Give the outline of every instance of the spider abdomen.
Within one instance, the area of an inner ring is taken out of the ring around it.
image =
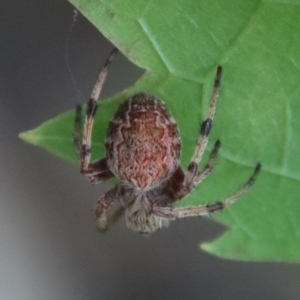
[[[152,95],[145,93],[140,93],[135,95],[121,105],[112,119],[109,124],[106,140],[107,165],[111,172],[117,176],[122,181],[124,181],[137,188],[142,189],[153,187],[170,177],[178,167],[180,154],[181,144],[179,133],[177,125],[170,112],[164,103]]]

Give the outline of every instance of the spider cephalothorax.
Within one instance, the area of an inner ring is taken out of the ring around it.
[[[179,163],[181,143],[178,127],[167,106],[153,95],[146,93],[140,93],[133,96],[121,105],[109,123],[105,144],[106,148],[106,157],[90,164],[91,146],[91,136],[94,116],[97,108],[97,102],[109,65],[116,50],[113,50],[101,71],[99,75],[88,103],[83,133],[81,138],[81,120],[80,113],[82,107],[78,106],[76,112],[74,142],[81,159],[81,173],[87,176],[94,183],[103,181],[115,176],[120,181],[115,187],[104,194],[98,201],[95,211],[100,229],[104,229],[113,222],[125,211],[127,224],[131,229],[144,233],[149,233],[168,225],[169,220],[190,216],[205,215],[223,209],[236,201],[254,182],[260,171],[260,164],[257,165],[253,174],[245,184],[234,194],[222,202],[191,207],[173,208],[172,203],[181,199],[191,192],[212,170],[221,142],[216,142],[208,161],[202,170],[198,171],[198,166],[206,146],[214,115],[220,87],[222,68],[218,67],[215,80],[214,88],[206,120],[202,123],[200,133],[195,150],[187,171],[183,171]],[[119,207],[109,219],[106,218],[107,211],[114,202],[119,202]]]

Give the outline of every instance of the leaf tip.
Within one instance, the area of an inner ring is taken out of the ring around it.
[[[228,253],[231,251],[228,252],[228,249],[226,249],[216,241],[211,241],[213,242],[209,242],[201,243],[200,245],[200,249],[206,252],[219,258],[226,259],[233,259],[232,253]],[[238,259],[240,258],[235,258]]]
[[[28,131],[19,133],[18,137],[23,141],[31,144],[37,144],[37,139],[36,135],[35,135],[33,130]]]
[[[209,253],[214,254],[214,246],[213,248],[212,243],[208,242],[206,243],[201,243],[200,245],[200,249],[204,251]]]

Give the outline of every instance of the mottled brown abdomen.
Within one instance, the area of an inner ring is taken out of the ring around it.
[[[109,124],[106,140],[107,163],[108,167],[120,180],[124,181],[137,188],[146,189],[155,186],[171,176],[178,167],[180,154],[181,144],[178,128],[176,123],[168,109],[164,103],[152,95],[145,93],[138,93],[121,105],[112,119]]]

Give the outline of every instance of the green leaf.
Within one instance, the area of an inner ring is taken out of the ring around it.
[[[202,244],[202,249],[222,257],[243,260],[300,262],[300,169],[299,164],[300,134],[300,21],[300,0],[279,1],[237,0],[175,0],[171,1],[151,0],[71,0],[78,10],[83,14],[133,62],[146,70],[145,74],[131,87],[115,97],[102,102],[97,114],[93,139],[93,158],[99,158],[105,156],[103,142],[108,122],[119,104],[131,95],[140,91],[148,91],[166,102],[179,124],[183,141],[182,164],[186,169],[193,152],[199,131],[199,126],[207,111],[215,72],[218,65],[223,65],[222,88],[208,148],[211,149],[216,139],[221,139],[222,145],[217,164],[211,176],[179,205],[197,205],[223,199],[233,193],[248,179],[258,161],[263,167],[261,174],[252,189],[234,205],[220,213],[215,213],[213,217],[229,227],[228,231],[214,242]],[[20,134],[22,138],[74,163],[78,161],[72,143],[72,134],[74,111],[59,116],[26,133]]]

